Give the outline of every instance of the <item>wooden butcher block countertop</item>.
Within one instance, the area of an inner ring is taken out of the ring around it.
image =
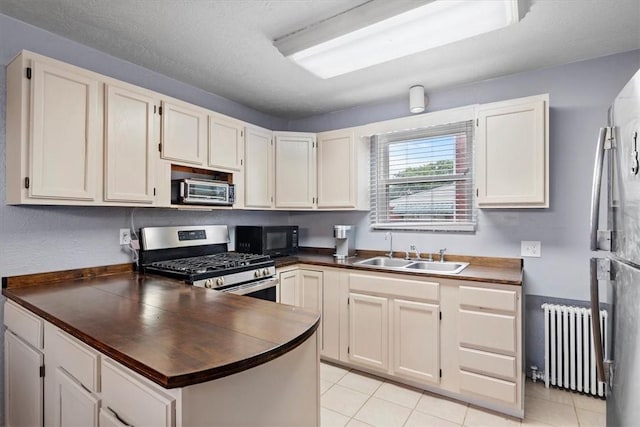
[[[319,324],[320,314],[291,306],[199,288],[171,279],[151,275],[137,274],[130,265],[123,265],[3,278],[3,295],[120,363],[166,388],[182,387],[207,381],[237,373],[261,364],[287,353],[313,335]]]

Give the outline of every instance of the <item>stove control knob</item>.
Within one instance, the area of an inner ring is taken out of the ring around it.
[[[224,278],[222,277],[220,277],[216,279],[216,285],[218,286],[222,286],[224,283]]]
[[[265,276],[269,275],[269,271],[266,267],[264,270],[263,268],[262,275]]]
[[[204,284],[204,287],[210,289],[213,287],[213,280],[211,279],[207,279]]]
[[[254,276],[257,278],[261,277],[261,273],[260,270],[256,270],[254,273]]]

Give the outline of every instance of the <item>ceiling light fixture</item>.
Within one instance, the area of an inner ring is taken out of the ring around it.
[[[421,85],[415,85],[410,87],[409,94],[409,102],[410,112],[415,114],[424,112],[425,108],[425,98],[424,87]]]
[[[282,54],[321,78],[330,78],[454,42],[499,29],[519,21],[518,0],[446,0],[400,2],[384,0],[372,0],[345,12],[275,40],[274,45]]]

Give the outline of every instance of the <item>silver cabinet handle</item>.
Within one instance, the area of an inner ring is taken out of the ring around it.
[[[598,258],[590,258],[590,296],[591,300],[592,336],[594,345],[596,362],[596,369],[599,381],[605,382],[606,378],[604,362],[604,352],[602,340],[602,335],[600,325],[598,277]]]
[[[602,183],[602,176],[604,160],[605,142],[607,134],[607,128],[600,128],[597,145],[593,176],[590,223],[591,227],[590,236],[590,249],[593,251],[598,250],[598,232],[599,220],[600,198]]]

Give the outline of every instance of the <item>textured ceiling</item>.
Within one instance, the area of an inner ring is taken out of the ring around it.
[[[355,6],[365,0],[214,0],[0,0],[0,12],[36,26],[267,113],[286,118],[298,118],[360,105],[408,96],[408,88],[414,84],[423,84],[427,92],[453,86],[539,68],[577,61],[640,48],[640,0],[531,0],[528,13],[521,22],[505,29],[327,80],[319,79],[283,57],[272,45],[273,39]]]

